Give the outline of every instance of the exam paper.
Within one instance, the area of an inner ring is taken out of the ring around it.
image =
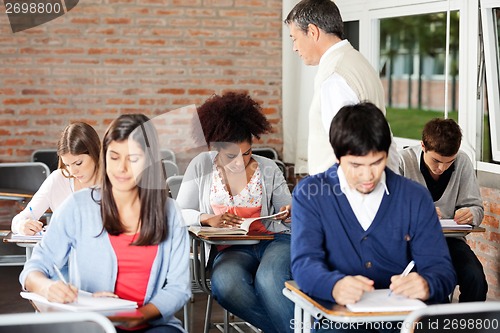
[[[373,291],[364,293],[360,301],[345,306],[352,312],[390,312],[411,311],[428,306],[425,303],[417,299],[411,299],[404,296],[392,293],[389,296],[390,289],[378,289]]]

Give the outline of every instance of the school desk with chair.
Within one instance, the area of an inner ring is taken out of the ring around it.
[[[198,236],[191,232],[189,232],[192,242],[192,270],[194,282],[199,289],[208,294],[207,306],[205,318],[204,333],[208,333],[211,325],[211,314],[213,298],[211,294],[210,280],[207,268],[208,257],[207,256],[207,249],[206,245],[216,246],[221,245],[253,245],[258,243],[262,240],[269,240],[275,237],[271,234],[254,234],[250,233],[245,235],[221,235],[221,234],[206,236],[208,235],[200,235]],[[219,330],[225,333],[229,333],[229,326],[236,326],[240,324],[251,324],[241,322],[229,323],[229,314],[227,310],[224,310],[224,321],[223,325],[218,324],[214,324]]]

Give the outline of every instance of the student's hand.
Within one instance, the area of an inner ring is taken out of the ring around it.
[[[72,285],[68,285],[61,281],[51,281],[47,285],[42,292],[42,294],[48,301],[60,303],[71,303],[77,301],[78,293],[78,289]]]
[[[389,287],[393,293],[403,295],[409,298],[418,299],[425,301],[429,298],[429,287],[427,281],[421,276],[417,272],[413,272],[404,277],[401,275],[395,275],[391,277],[391,283]]]
[[[454,221],[458,224],[472,224],[473,222],[473,216],[471,211],[470,208],[460,208],[455,212]]]
[[[103,291],[99,291],[101,292],[96,292],[92,293],[92,297],[104,297],[119,298],[119,296],[111,292]]]
[[[42,231],[43,225],[43,223],[39,221],[30,219],[27,219],[23,221],[22,220],[19,229],[20,234],[29,236],[34,235],[38,232]]]
[[[286,205],[281,207],[279,212],[284,212],[283,214],[276,217],[276,219],[283,220],[285,220],[290,219],[291,213],[291,205]],[[288,220],[287,222],[289,222]]]
[[[218,215],[213,215],[204,219],[202,215],[201,224],[204,225],[208,225],[208,226],[221,228],[228,227],[237,227],[243,222],[243,218],[240,217],[236,215],[226,212],[226,213]]]
[[[334,286],[332,291],[332,295],[336,302],[341,305],[351,304],[355,303],[360,300],[364,292],[370,291],[374,290],[374,281],[360,275],[355,276],[347,276],[339,280]]]
[[[442,214],[440,208],[438,207],[436,207],[436,212],[438,216],[439,220],[440,219],[442,218]]]

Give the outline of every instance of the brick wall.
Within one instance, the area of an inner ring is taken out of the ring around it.
[[[496,300],[500,300],[500,287],[499,283],[500,273],[500,229],[499,225],[500,213],[500,190],[482,187],[481,192],[483,199],[485,212],[485,216],[481,226],[487,229],[485,233],[470,234],[467,238],[469,243],[483,265],[489,286],[488,299]]]
[[[13,161],[27,161],[34,149],[55,146],[59,133],[70,120],[82,120],[94,125],[101,135],[108,123],[120,113],[140,112],[152,117],[189,104],[199,104],[211,95],[229,90],[245,90],[262,103],[266,114],[275,127],[275,133],[264,136],[259,144],[272,146],[281,151],[282,145],[281,120],[281,40],[282,34],[281,1],[271,0],[84,0],[65,15],[43,25],[13,34],[8,24],[2,2],[0,9],[3,18],[0,22],[0,162]],[[174,131],[176,119],[171,119]]]

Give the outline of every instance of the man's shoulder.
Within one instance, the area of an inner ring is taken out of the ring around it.
[[[311,175],[306,176],[305,178],[301,179],[295,188],[294,193],[304,192],[304,190],[311,191],[315,188],[319,189],[321,188],[325,189],[339,183],[337,171],[337,164],[325,171],[317,174]]]

